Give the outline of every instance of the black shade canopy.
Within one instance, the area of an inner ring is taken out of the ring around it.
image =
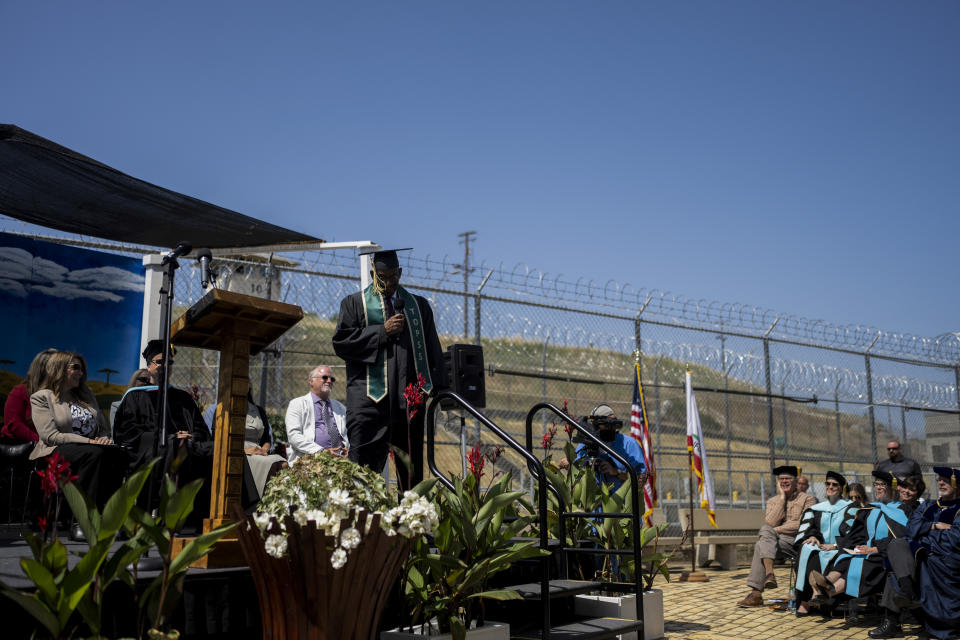
[[[316,238],[279,227],[233,211],[142,181],[15,126],[0,124],[0,213],[31,223],[63,231],[123,242],[170,248],[185,240],[197,247],[224,248],[323,242]]]

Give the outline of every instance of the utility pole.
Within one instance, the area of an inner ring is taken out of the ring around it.
[[[472,270],[469,266],[469,260],[471,252],[470,247],[471,238],[476,235],[477,231],[469,231],[458,234],[458,237],[463,238],[462,243],[464,246],[464,259],[462,265],[453,265],[462,270],[464,278],[464,326],[463,337],[466,339],[469,335],[469,275]]]

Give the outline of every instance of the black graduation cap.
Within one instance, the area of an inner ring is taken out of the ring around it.
[[[155,356],[163,352],[164,344],[164,340],[158,339],[152,339],[146,345],[142,353],[144,359],[149,362]],[[175,352],[174,348],[171,344],[171,352]]]
[[[409,251],[413,248],[400,248],[398,249],[367,249],[359,252],[358,255],[372,255],[372,262],[375,270],[385,270],[394,269],[399,267],[399,262],[397,252],[402,251]]]
[[[891,486],[895,486],[895,478],[891,473],[882,471],[876,471],[876,470],[872,472],[873,477],[885,482]]]
[[[798,467],[790,465],[783,465],[773,469],[773,475],[777,476],[782,475],[789,475],[794,477],[798,477],[801,473],[801,471]]]
[[[934,466],[933,469],[934,473],[939,477],[948,478],[955,489],[958,485],[958,481],[960,481],[960,470],[947,467]]]
[[[834,471],[826,471],[826,479],[830,480],[831,479],[836,481],[840,484],[842,488],[847,486],[847,482],[844,476]]]

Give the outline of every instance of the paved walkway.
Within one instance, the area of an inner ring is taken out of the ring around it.
[[[797,619],[784,609],[778,610],[774,600],[786,598],[789,568],[779,567],[775,570],[780,588],[765,592],[765,607],[739,608],[736,604],[750,591],[745,585],[748,570],[744,568],[730,571],[704,570],[711,580],[703,583],[678,582],[678,574],[672,574],[670,584],[658,579],[655,587],[664,591],[665,633],[666,640],[760,639],[833,640],[868,640],[867,632],[879,624],[879,619],[873,616],[864,618],[856,624],[848,626],[842,618],[827,620],[817,615]],[[921,628],[914,624],[907,624],[901,637],[916,638]]]

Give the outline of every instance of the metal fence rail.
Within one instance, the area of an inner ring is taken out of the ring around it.
[[[597,402],[609,402],[620,416],[629,415],[634,354],[638,349],[655,456],[661,470],[661,496],[681,492],[673,473],[686,468],[683,374],[690,367],[698,398],[707,451],[719,503],[759,505],[772,487],[759,481],[777,464],[798,463],[815,478],[829,468],[862,478],[885,453],[885,441],[895,437],[926,471],[933,463],[960,466],[960,334],[949,334],[928,338],[858,326],[841,326],[744,305],[700,301],[611,281],[603,283],[538,272],[525,266],[479,265],[466,281],[454,261],[443,258],[404,256],[403,285],[431,301],[443,345],[466,341],[484,346],[488,416],[511,433],[522,433],[522,415],[537,402],[568,403],[572,414],[586,415]],[[341,369],[330,343],[342,297],[358,289],[359,258],[352,252],[313,251],[215,260],[222,278],[258,287],[257,294],[299,305],[305,312],[304,320],[252,363],[253,390],[271,414],[282,414],[289,399],[306,392],[306,372],[322,362]],[[203,403],[215,398],[217,354],[186,349],[178,353],[174,379],[179,386],[197,386]],[[193,261],[185,260],[177,281],[176,304],[184,309],[201,297],[198,269]],[[447,464],[459,470],[463,448],[483,439],[472,424],[463,436],[446,432]],[[60,241],[135,255],[143,249],[67,238]],[[505,457],[502,463],[520,472],[522,465]],[[546,431],[552,424],[544,416],[539,425]]]

